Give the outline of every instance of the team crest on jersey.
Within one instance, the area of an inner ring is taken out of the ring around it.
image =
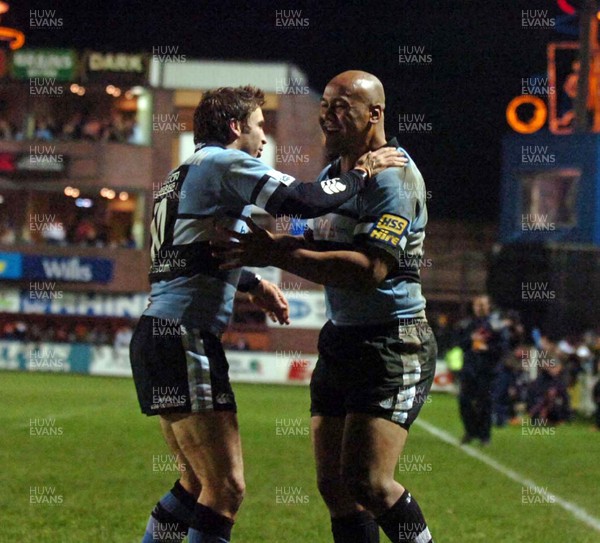
[[[384,213],[377,221],[369,232],[369,237],[376,240],[387,244],[393,247],[402,247],[401,242],[409,224],[408,220],[401,216],[388,213]]]
[[[276,170],[270,170],[265,174],[270,177],[282,183],[288,187],[295,179],[294,177],[283,173]]]
[[[330,195],[335,194],[342,192],[346,190],[347,186],[339,181],[339,178],[332,179],[327,179],[321,182],[322,189],[325,193]]]

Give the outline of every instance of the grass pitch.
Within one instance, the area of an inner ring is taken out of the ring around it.
[[[156,420],[140,415],[131,380],[68,375],[0,373],[0,391],[3,401],[0,429],[0,543],[140,543],[147,517],[155,502],[175,481],[174,465],[161,438]],[[539,433],[518,426],[495,430],[491,447],[477,451],[526,480],[518,482],[418,426],[413,427],[405,453],[398,463],[397,479],[407,486],[422,506],[436,543],[592,543],[600,541],[600,532],[589,525],[600,522],[600,434],[590,432],[590,423],[578,422]],[[315,543],[331,541],[328,515],[316,489],[308,430],[308,388],[237,384],[236,389],[245,457],[247,493],[232,539],[242,543]],[[462,434],[455,397],[438,394],[423,409],[420,418],[457,438]],[[557,504],[561,499],[577,507],[575,514]],[[575,515],[587,513],[588,525]],[[530,489],[528,482],[535,482],[537,490]]]

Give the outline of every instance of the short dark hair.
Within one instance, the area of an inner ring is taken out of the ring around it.
[[[264,91],[248,85],[243,87],[224,87],[208,91],[204,94],[197,107],[194,114],[194,143],[214,141],[224,144],[229,143],[229,120],[234,119],[245,125],[252,112],[265,103]]]

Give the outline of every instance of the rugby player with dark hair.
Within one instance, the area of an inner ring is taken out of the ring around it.
[[[178,461],[181,477],[155,507],[149,520],[143,542],[180,541],[188,534],[190,543],[220,543],[229,541],[231,529],[244,492],[243,465],[234,394],[229,381],[228,366],[220,340],[230,318],[236,289],[250,293],[253,301],[282,324],[288,322],[288,305],[280,289],[247,270],[222,271],[212,254],[208,242],[222,237],[225,229],[243,233],[252,203],[272,214],[293,214],[303,217],[314,217],[330,211],[355,195],[369,183],[371,178],[388,166],[403,166],[407,161],[394,149],[366,155],[357,160],[356,167],[332,180],[306,184],[273,169],[258,160],[265,144],[262,91],[248,86],[238,88],[222,88],[205,93],[194,115],[194,135],[196,149],[193,155],[171,173],[155,195],[151,230],[150,303],[138,323],[131,342],[131,362],[136,389],[142,412],[148,415],[158,415],[165,440]]]
[[[325,286],[329,320],[321,331],[318,344],[319,358],[311,379],[311,423],[318,487],[330,513],[335,543],[370,543],[379,541],[379,525],[392,542],[431,543],[432,539],[420,507],[406,488],[394,479],[395,468],[405,444],[410,427],[426,399],[434,378],[437,344],[425,317],[425,300],[421,293],[420,270],[427,217],[425,184],[419,170],[410,158],[405,168],[391,168],[379,173],[364,191],[324,217],[315,220],[303,238],[272,234],[247,221],[251,233],[233,234],[234,239],[214,248],[215,254],[225,259],[222,269],[235,269],[241,265],[262,266],[273,265]],[[325,135],[327,151],[335,158],[321,173],[320,179],[334,178],[349,170],[361,154],[387,146],[398,147],[396,140],[386,141],[384,126],[385,97],[382,83],[373,75],[359,71],[347,71],[335,77],[328,84],[321,99],[320,124]]]

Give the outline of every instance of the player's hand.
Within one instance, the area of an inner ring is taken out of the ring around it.
[[[249,292],[250,301],[262,309],[273,322],[279,322],[279,324],[290,324],[289,317],[289,303],[280,289],[274,284],[264,279],[262,279],[257,286]]]
[[[212,250],[212,255],[224,262],[218,267],[222,270],[230,270],[236,268],[245,266],[258,267],[264,267],[269,265],[269,254],[274,248],[274,236],[269,232],[261,228],[257,225],[249,218],[245,218],[246,225],[245,232],[241,233],[226,229],[225,231],[229,237],[229,241],[217,241],[211,242]]]
[[[405,167],[408,163],[408,159],[404,153],[392,147],[383,147],[375,151],[370,151],[362,155],[356,162],[355,167],[366,171],[371,179],[386,168],[395,167]]]

